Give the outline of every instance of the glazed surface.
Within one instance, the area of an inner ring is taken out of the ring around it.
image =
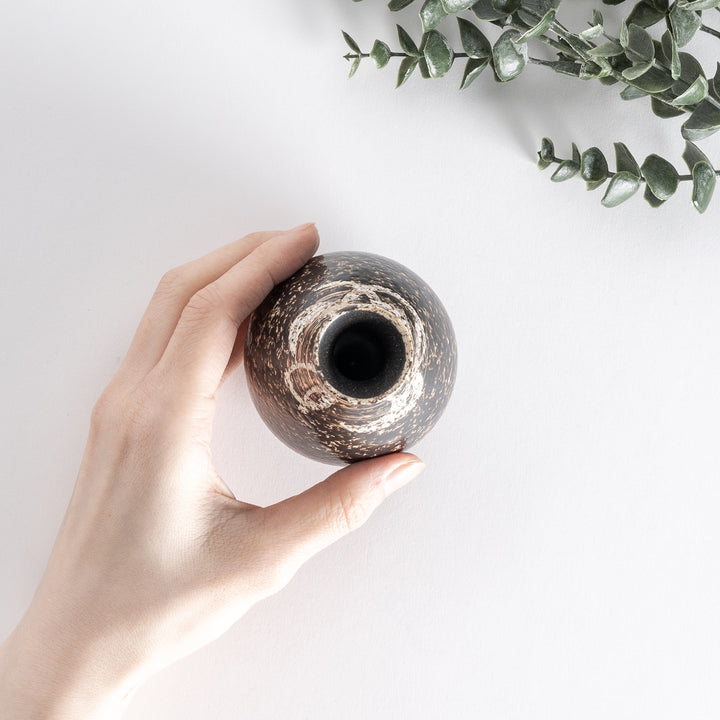
[[[456,371],[456,345],[451,323],[440,300],[423,280],[398,262],[370,253],[331,253],[313,258],[297,273],[275,288],[253,315],[248,329],[245,352],[245,367],[252,399],[265,423],[283,441],[297,451],[319,461],[334,463],[349,462],[409,448],[429,431],[444,410],[453,387]],[[336,388],[322,370],[320,348],[324,331],[349,313],[367,313],[391,322],[403,344],[402,370],[392,386],[374,397],[357,397]]]

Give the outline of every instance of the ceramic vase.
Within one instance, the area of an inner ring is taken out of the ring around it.
[[[360,460],[410,448],[434,426],[448,402],[456,376],[456,341],[449,317],[438,297],[420,277],[399,263],[378,255],[356,252],[336,252],[314,257],[290,278],[276,287],[250,318],[245,347],[245,368],[252,400],[265,423],[279,439],[298,452],[319,461],[338,464]]]

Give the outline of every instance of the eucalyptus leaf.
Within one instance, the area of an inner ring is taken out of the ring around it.
[[[608,163],[603,153],[596,147],[592,147],[582,153],[580,170],[582,178],[589,184],[592,184],[597,187],[596,183],[602,183],[608,177]]]
[[[672,105],[677,106],[694,105],[700,102],[706,98],[708,94],[708,82],[703,76],[699,76],[686,91],[672,101]]]
[[[604,196],[601,201],[603,206],[610,208],[616,207],[627,200],[635,194],[641,185],[641,181],[639,177],[627,171],[621,171],[614,175],[611,179]]]
[[[693,186],[692,199],[693,204],[699,213],[704,213],[709,205],[714,192],[717,180],[716,174],[712,166],[707,162],[702,161],[696,164],[692,171]]]
[[[713,195],[717,180],[717,176],[709,159],[694,143],[687,141],[683,157],[692,175],[693,185],[692,202],[696,209],[701,213],[705,212]]]
[[[621,142],[615,142],[614,144],[616,159],[616,166],[618,173],[623,172],[627,172],[639,178],[641,177],[641,170],[637,162],[632,154],[625,144]]]
[[[460,89],[465,89],[479,76],[489,63],[489,58],[469,58],[466,64],[461,83]]]
[[[648,71],[644,73],[639,77],[633,79],[632,84],[638,89],[651,94],[662,92],[672,87],[674,81],[670,73],[657,67],[651,67]]]
[[[396,86],[397,89],[404,84],[408,79],[417,66],[419,61],[417,57],[408,56],[404,58],[400,64]]]
[[[654,25],[665,17],[665,12],[660,10],[651,3],[644,0],[635,5],[627,19],[628,24],[632,23],[642,27],[648,27]]]
[[[517,43],[522,43],[527,42],[531,39],[544,35],[552,25],[555,19],[556,11],[555,9],[549,9],[537,24],[521,34],[515,41]]]
[[[686,140],[695,141],[706,138],[720,130],[720,109],[708,100],[705,100],[697,106],[688,119],[683,125],[681,131],[682,135]]]
[[[502,12],[506,15],[509,15],[515,12],[521,5],[521,0],[492,0],[492,5],[497,11]]]
[[[529,26],[535,25],[550,9],[557,9],[560,5],[560,0],[523,0],[517,11],[518,17]]]
[[[391,55],[391,51],[388,45],[379,40],[376,40],[370,52],[370,57],[375,61],[378,68],[385,67],[389,62]]]
[[[442,0],[442,3],[447,13],[457,13],[467,9],[471,7],[477,0]]]
[[[396,27],[397,29],[399,43],[403,51],[408,55],[414,56],[420,58],[422,54],[409,34],[399,23]]]
[[[652,208],[657,208],[664,204],[665,200],[660,199],[655,196],[652,191],[648,185],[646,185],[644,194],[644,198]]]
[[[676,2],[670,10],[668,17],[668,22],[672,33],[676,40],[679,47],[683,47],[690,42],[702,24],[700,16],[695,11],[680,7]]]
[[[645,160],[641,168],[644,177],[648,185],[654,196],[660,200],[667,200],[676,192],[679,182],[679,176],[673,165],[663,158],[655,154],[651,154]]]
[[[352,51],[358,54],[361,54],[361,50],[356,42],[349,34],[342,30],[342,34],[347,44]]]
[[[555,151],[554,144],[550,138],[544,137],[541,142],[541,148],[539,153],[542,160],[548,162],[553,162],[555,158]]]
[[[424,46],[424,57],[427,63],[430,76],[434,78],[441,77],[447,73],[452,66],[454,55],[452,50],[445,36],[435,30],[431,30],[426,35],[426,42]]]
[[[579,172],[580,168],[580,165],[571,160],[565,160],[559,164],[557,168],[551,177],[552,182],[562,182],[571,178]]]
[[[457,18],[460,34],[461,42],[464,52],[471,58],[489,58],[492,54],[492,45],[488,39],[476,25],[462,17]]]
[[[514,41],[518,34],[516,30],[507,30],[502,34],[493,47],[492,53],[493,59],[493,67],[498,80],[505,82],[509,81],[520,75],[526,66],[528,61],[528,53],[526,44],[517,45]]]
[[[479,0],[472,5],[472,11],[480,20],[493,21],[506,18],[508,14],[497,10],[493,6],[491,0]]]
[[[436,28],[437,26],[448,14],[441,0],[426,0],[420,10],[420,16],[422,27],[424,33]]]
[[[667,119],[685,115],[686,111],[683,109],[672,106],[660,100],[656,97],[651,97],[651,109],[655,115],[663,119]]]

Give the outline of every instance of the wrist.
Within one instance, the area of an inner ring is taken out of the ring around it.
[[[114,720],[120,717],[136,688],[141,684],[143,677],[139,670],[135,670],[100,639],[77,634],[74,629],[54,619],[34,617],[31,609],[12,633],[0,646],[0,717],[11,717],[15,720]]]

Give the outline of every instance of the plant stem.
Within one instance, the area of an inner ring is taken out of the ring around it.
[[[694,179],[690,173],[685,175],[678,175],[678,180],[682,182],[687,181],[691,181]],[[565,161],[564,159],[555,156],[549,161],[552,163],[559,164]],[[617,174],[608,170],[606,174],[607,179],[610,179]],[[720,176],[720,169],[713,169],[716,176]],[[640,178],[641,182],[646,182],[645,178],[641,176]]]
[[[720,38],[720,31],[710,27],[703,24],[701,24],[699,29],[704,32],[709,34],[715,37]]]

